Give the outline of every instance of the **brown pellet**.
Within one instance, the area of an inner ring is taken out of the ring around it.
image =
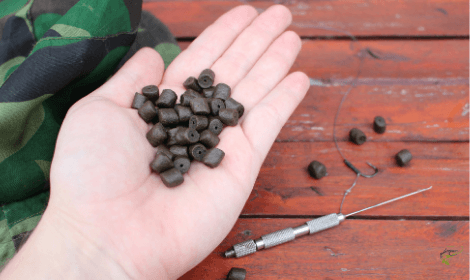
[[[156,103],[157,107],[162,108],[172,108],[174,107],[176,103],[177,97],[176,93],[173,90],[169,89],[164,89],[161,94]]]
[[[190,118],[193,114],[192,110],[188,107],[181,105],[175,105],[174,109],[178,115],[180,124],[181,123],[185,122],[184,123],[188,122]]]
[[[208,88],[202,90],[202,96],[206,98],[212,98],[215,90],[215,87],[212,86]]]
[[[207,117],[205,116],[198,115],[194,115],[190,117],[189,123],[189,127],[198,131],[201,131],[207,128],[209,124],[209,121]]]
[[[188,147],[186,146],[174,145],[169,148],[170,152],[176,156],[181,156],[188,157]]]
[[[195,98],[201,98],[202,96],[197,92],[192,89],[188,89],[181,95],[180,100],[181,105],[190,107],[190,101]]]
[[[373,128],[376,133],[383,134],[386,130],[386,122],[384,118],[380,116],[376,116],[374,119]]]
[[[158,110],[158,114],[159,122],[163,124],[162,125],[166,126],[170,126],[177,125],[179,121],[179,119],[178,115],[175,110],[176,109],[170,108],[161,108]]]
[[[213,118],[209,118],[209,122],[208,127],[209,130],[216,135],[218,135],[222,132],[223,126],[223,124],[220,119],[219,119],[215,117],[211,117]]]
[[[173,160],[175,156],[170,151],[166,146],[162,144],[163,145],[159,145],[156,149],[156,153],[157,155],[159,154],[163,154],[167,156],[172,160]]]
[[[157,123],[150,129],[146,135],[147,138],[149,142],[152,146],[156,147],[163,143],[166,139],[167,137],[167,133],[165,129],[161,123]]]
[[[213,98],[218,98],[224,100],[224,101],[230,98],[231,93],[231,89],[228,85],[223,83],[220,83],[216,85],[214,93]]]
[[[316,161],[312,161],[309,165],[308,168],[309,175],[316,179],[320,179],[328,174],[325,166],[320,162]]]
[[[206,165],[212,168],[214,168],[218,166],[222,160],[225,154],[223,151],[217,148],[213,148],[209,150],[208,150],[206,154],[203,158],[202,162]]]
[[[225,108],[229,109],[233,109],[237,110],[238,114],[238,117],[241,118],[244,113],[244,107],[243,105],[232,98],[227,98],[229,99],[225,100]]]
[[[397,153],[397,155],[395,157],[397,164],[402,167],[408,165],[412,158],[412,155],[409,150],[405,149],[404,149]]]
[[[174,187],[179,185],[183,183],[184,181],[183,175],[182,174],[178,169],[174,168],[170,169],[161,173],[160,174],[160,179],[161,177],[163,183],[168,187]]]
[[[358,145],[362,145],[367,139],[366,135],[360,130],[357,128],[353,128],[352,130],[351,128],[349,135],[352,142]]]
[[[132,108],[137,109],[141,108],[148,99],[144,96],[136,92],[134,97],[133,102],[131,106]]]
[[[177,143],[176,137],[178,133],[178,131],[184,129],[184,127],[178,127],[167,130],[168,139],[167,137],[166,145],[169,146],[176,145]]]
[[[191,145],[188,150],[190,158],[194,159],[198,161],[202,161],[203,158],[207,152],[207,150],[205,146],[199,143],[193,145]]]
[[[142,94],[150,100],[155,103],[159,97],[159,88],[155,85],[149,85],[142,88]]]
[[[184,129],[179,129],[177,134],[176,136],[176,140],[178,145],[189,145],[198,142],[199,138],[199,134],[196,130],[189,128],[182,128]]]
[[[163,154],[157,154],[155,158],[152,162],[150,166],[153,171],[157,173],[157,174],[165,171],[170,169],[174,167],[173,161],[167,156]]]
[[[218,116],[219,112],[221,109],[225,109],[226,107],[224,103],[221,99],[213,98],[207,100],[209,106],[211,111],[211,114],[215,116]]]
[[[199,115],[207,115],[211,113],[211,110],[208,104],[204,98],[195,98],[190,101],[190,107],[194,114]]]
[[[203,144],[204,146],[208,148],[212,148],[216,146],[219,142],[220,140],[216,134],[207,129],[208,130],[205,130],[200,133],[200,137],[199,142]]]
[[[198,83],[197,79],[194,77],[188,77],[183,84],[183,86],[187,89],[192,89],[198,92],[202,92],[200,91],[202,90]]]
[[[241,268],[239,268],[233,267],[229,272],[228,276],[227,276],[226,280],[245,280],[247,272],[245,269]]]
[[[177,157],[176,157],[173,163],[174,163],[175,168],[179,170],[182,174],[186,173],[189,170],[190,166],[190,161],[187,157],[179,156]]]
[[[210,69],[206,69],[202,71],[197,80],[200,87],[204,89],[207,88],[209,88],[213,84],[215,77],[215,73]]]
[[[157,112],[153,103],[151,102],[153,101],[148,100],[138,109],[138,113],[141,118],[146,122],[149,123],[157,114]]]
[[[238,112],[234,109],[229,109],[225,108],[227,109],[221,109],[219,112],[219,117],[221,121],[225,124],[230,126],[234,126],[237,125],[238,121]]]

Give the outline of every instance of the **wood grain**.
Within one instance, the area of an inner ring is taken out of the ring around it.
[[[347,220],[337,227],[309,236],[302,237],[291,242],[238,259],[226,259],[221,256],[223,252],[235,244],[250,239],[258,238],[267,233],[288,227],[295,227],[307,221],[306,219],[239,219],[228,236],[203,262],[180,278],[181,280],[200,279],[224,279],[232,266],[247,269],[247,279],[271,280],[278,279],[407,279],[468,279],[469,275],[469,240],[468,221],[393,221]],[[449,265],[442,264],[439,254],[449,247],[463,249],[462,253],[448,259]]]
[[[360,178],[356,186],[346,199],[342,213],[347,214],[432,185],[433,189],[398,202],[358,214],[358,216],[377,217],[468,217],[469,209],[469,163],[468,158],[469,148],[468,143],[366,143],[360,146],[348,142],[339,144],[344,154],[354,165],[365,173],[374,171],[366,164],[366,160],[378,167],[381,172],[372,179]],[[243,210],[242,215],[323,215],[339,211],[343,193],[352,185],[356,174],[344,165],[332,142],[295,142],[293,143],[274,143],[263,165],[253,190]],[[314,160],[322,162],[327,168],[328,176],[318,180],[311,178],[306,169],[309,163]],[[393,159],[396,153],[405,148],[412,152],[413,158],[408,167],[398,167]]]
[[[398,0],[382,1],[343,1],[339,0],[329,1],[241,1],[155,1],[143,3],[143,9],[149,11],[166,24],[176,37],[196,37],[208,26],[220,16],[234,7],[243,4],[250,4],[261,12],[275,3],[282,3],[290,9],[293,15],[293,21],[290,29],[294,30],[302,36],[339,36],[344,37],[350,34],[357,36],[468,36],[469,32],[468,21],[469,2],[462,0],[447,1],[437,0],[425,0],[403,1]]]

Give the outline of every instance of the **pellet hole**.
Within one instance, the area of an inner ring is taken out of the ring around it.
[[[217,128],[219,127],[215,126],[215,130],[219,129]]]
[[[185,166],[182,164],[180,164],[181,169],[183,167]]]
[[[198,154],[201,154],[203,152],[199,151],[198,150]]]

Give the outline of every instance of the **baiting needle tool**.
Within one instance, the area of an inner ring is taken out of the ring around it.
[[[236,257],[237,258],[252,254],[260,250],[270,248],[293,240],[297,237],[309,234],[312,234],[337,226],[348,217],[367,210],[393,202],[431,189],[432,185],[429,188],[423,189],[386,201],[346,215],[333,213],[307,222],[299,227],[293,228],[288,228],[265,235],[255,240],[250,240],[234,245],[232,249],[227,250],[225,253],[226,258]]]

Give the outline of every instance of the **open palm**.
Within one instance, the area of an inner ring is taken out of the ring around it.
[[[75,104],[68,112],[59,135],[51,170],[51,196],[48,211],[54,211],[77,231],[110,256],[133,278],[172,279],[179,277],[205,258],[223,239],[231,229],[252,189],[262,163],[281,128],[306,93],[309,85],[307,76],[299,71],[286,76],[300,49],[300,38],[293,32],[283,32],[292,19],[290,13],[284,6],[273,6],[260,15],[251,6],[240,6],[225,14],[203,32],[169,67],[165,74],[161,57],[153,49],[142,49],[114,76],[104,85]],[[217,168],[212,169],[198,162],[193,162],[189,171],[184,176],[184,184],[168,189],[148,166],[155,156],[155,149],[148,142],[145,135],[150,128],[130,106],[135,92],[150,84],[158,85],[160,89],[170,88],[178,94],[184,93],[183,82],[188,76],[197,76],[204,68],[211,68],[216,74],[215,83],[223,82],[232,87],[232,97],[245,106],[245,113],[238,126],[225,128],[221,134],[218,147],[226,153],[225,158]]]

